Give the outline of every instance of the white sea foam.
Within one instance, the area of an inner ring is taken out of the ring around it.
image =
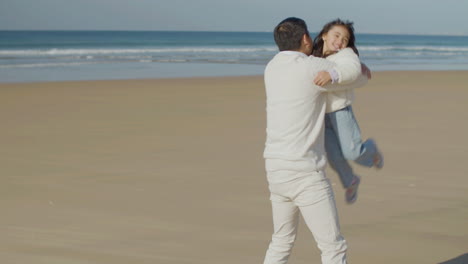
[[[151,48],[129,49],[46,49],[48,50],[38,49],[12,50],[0,50],[0,56],[69,56],[73,55],[86,56],[90,58],[94,55],[130,54],[167,53],[243,53],[266,52],[276,51],[277,49],[274,47],[243,48],[226,48],[204,47],[182,47],[178,48]]]
[[[0,65],[0,68],[6,69],[13,68],[35,68],[54,67],[58,67],[77,66],[82,65],[97,64],[93,62],[70,62],[68,63],[39,63],[19,64]]]
[[[429,51],[442,52],[446,51],[455,52],[468,52],[468,46],[455,47],[443,46],[399,46],[395,45],[397,46],[358,46],[358,50],[367,51]]]
[[[172,57],[177,55],[186,56],[203,56],[211,54],[222,57],[226,57],[230,54],[244,54],[251,57],[264,56],[261,54],[273,54],[277,52],[277,48],[272,46],[267,46],[263,47],[235,47],[231,48],[227,47],[189,47],[167,48],[144,48],[126,49],[122,48],[94,49],[37,49],[11,50],[0,50],[0,59],[13,59],[18,57],[53,58],[65,58],[93,60],[101,56],[112,59],[134,59],[138,60],[145,59],[150,59],[154,56]],[[447,52],[459,54],[468,53],[468,46],[453,47],[447,46],[407,46],[389,45],[387,46],[358,46],[359,51],[372,53],[379,52],[389,52],[393,53],[404,52],[412,52],[414,56],[419,52],[430,52],[436,54],[447,55]]]

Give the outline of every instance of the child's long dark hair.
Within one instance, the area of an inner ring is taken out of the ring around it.
[[[341,19],[336,19],[326,24],[321,31],[317,36],[314,41],[313,52],[312,50],[312,55],[316,57],[326,57],[332,54],[323,54],[324,40],[323,42],[322,36],[327,33],[335,26],[342,26],[346,28],[348,30],[349,34],[349,39],[347,47],[352,48],[359,57],[359,53],[355,45],[355,38],[354,31],[353,22],[340,20]]]

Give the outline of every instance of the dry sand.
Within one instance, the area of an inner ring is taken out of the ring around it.
[[[64,264],[79,263],[235,264],[262,263],[272,230],[269,199],[262,157],[265,134],[265,99],[262,77],[217,78],[40,83],[0,85],[0,179],[0,263]],[[355,167],[363,179],[357,204],[351,206],[344,204],[344,193],[335,174],[329,171],[335,189],[342,230],[349,243],[349,263],[373,264],[378,263],[468,263],[468,122],[468,72],[377,72],[367,86],[358,90],[354,108],[364,136],[374,136],[385,155],[386,163],[382,171]],[[319,263],[319,253],[309,231],[302,222],[290,264]]]

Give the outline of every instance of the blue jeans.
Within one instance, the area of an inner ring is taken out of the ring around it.
[[[346,188],[350,186],[354,175],[353,171],[347,160],[351,160],[363,166],[369,167],[373,167],[373,160],[377,150],[374,140],[369,139],[362,143],[360,129],[352,111],[352,107],[349,106],[334,112],[327,113],[325,117],[325,146],[327,153],[328,161],[331,167],[336,171],[340,178],[342,185]]]

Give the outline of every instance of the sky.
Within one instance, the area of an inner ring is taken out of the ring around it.
[[[301,0],[139,0],[0,0],[0,30],[166,30],[189,31],[252,31],[271,32],[276,24],[286,17],[294,16],[304,19],[307,23],[311,32],[318,32],[324,24],[337,18],[353,21],[357,33],[408,34],[452,35],[468,35],[468,0],[337,0],[331,1]]]

